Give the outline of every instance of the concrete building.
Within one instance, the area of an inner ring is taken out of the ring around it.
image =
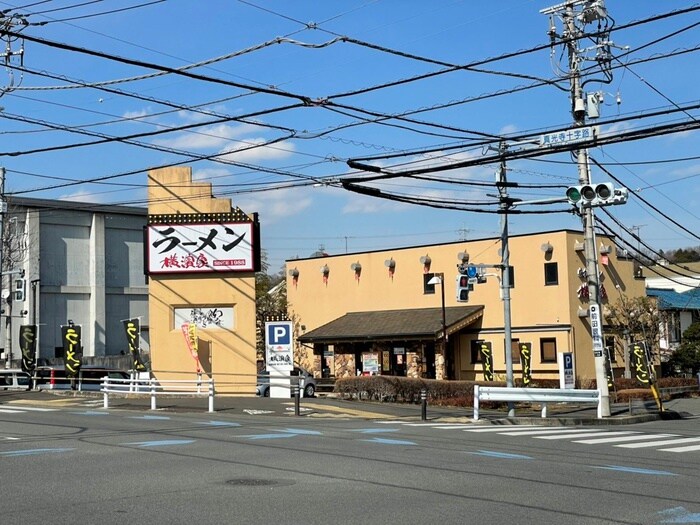
[[[649,267],[645,270],[648,275],[646,279],[646,292],[648,296],[657,298],[658,308],[668,314],[661,328],[660,347],[661,358],[665,361],[680,344],[683,332],[693,323],[700,321],[700,263],[695,262],[678,265],[656,265]]]
[[[260,267],[259,227],[256,215],[248,215],[225,199],[213,197],[211,184],[192,182],[192,170],[185,166],[152,170],[148,172],[149,209],[146,246],[146,257],[149,274],[149,295],[152,374],[159,380],[194,380],[198,375],[215,381],[217,392],[254,394],[257,375],[256,354],[256,308],[255,273]]]
[[[286,261],[288,312],[295,325],[296,359],[319,374],[341,377],[362,373],[375,373],[418,377],[479,380],[492,373],[494,379],[505,380],[504,305],[500,295],[499,270],[487,266],[501,263],[499,238],[291,260]],[[572,352],[575,360],[575,371],[579,384],[595,378],[582,232],[568,230],[510,236],[512,356],[515,380],[521,377],[529,354],[529,372],[532,378],[558,379],[562,352]],[[632,297],[645,295],[643,278],[635,277],[633,260],[615,255],[609,238],[599,236],[597,242],[601,287],[603,320],[607,311],[606,306],[622,294]],[[467,260],[471,265],[486,264],[486,282],[474,285],[467,303],[456,301],[457,265]],[[616,374],[621,376],[624,364],[622,342],[608,336],[606,342]],[[437,274],[444,274],[444,288],[429,281]]]
[[[60,327],[71,321],[81,327],[84,357],[116,356],[127,351],[127,342],[121,320],[137,317],[141,319],[141,349],[148,352],[148,292],[143,263],[143,229],[146,224],[147,209],[143,208],[24,198],[7,198],[8,210],[4,223],[3,284],[4,358],[19,363],[19,331],[22,324],[38,325],[38,357],[47,359],[63,356]],[[18,281],[22,281],[23,291],[19,300],[16,291]]]

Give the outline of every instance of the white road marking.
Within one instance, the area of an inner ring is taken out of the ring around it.
[[[636,434],[638,435],[632,435],[613,437],[600,438],[576,440],[575,443],[592,444],[599,444],[620,442],[629,441],[640,441],[648,439],[656,439],[677,436],[673,434],[649,434],[643,435]]]
[[[690,438],[672,439],[654,442],[634,443],[614,445],[614,446],[624,448],[648,448],[656,446],[671,445],[687,443],[691,443],[700,442],[700,437]]]

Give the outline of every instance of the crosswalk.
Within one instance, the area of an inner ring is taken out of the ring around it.
[[[669,433],[651,433],[634,430],[610,430],[600,427],[545,427],[529,425],[487,426],[472,424],[427,423],[411,423],[392,421],[386,423],[399,423],[406,426],[421,427],[429,427],[439,430],[456,430],[476,434],[490,434],[514,437],[527,437],[533,439],[550,441],[559,440],[567,440],[574,443],[585,445],[602,445],[630,449],[653,448],[659,451],[677,453],[700,452],[700,436],[690,437]]]
[[[62,408],[90,408],[104,405],[102,399],[89,399],[67,398],[68,399],[46,400],[39,402],[31,402],[24,400],[21,402],[0,404],[0,413],[13,414],[31,412],[50,412],[59,410]]]
[[[32,412],[48,412],[57,410],[59,409],[51,408],[31,407],[18,405],[16,406],[4,405],[0,405],[0,413],[7,413],[12,414],[17,413]]]

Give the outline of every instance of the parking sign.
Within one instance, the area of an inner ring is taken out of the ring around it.
[[[560,354],[561,358],[559,362],[560,372],[560,388],[565,389],[571,389],[575,388],[575,371],[574,356],[573,352],[564,352]]]
[[[265,322],[266,344],[266,360],[267,368],[288,369],[293,369],[292,328],[292,321]]]

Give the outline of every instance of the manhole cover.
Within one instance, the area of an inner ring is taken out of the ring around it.
[[[235,479],[227,480],[225,484],[236,486],[288,486],[294,484],[295,482],[291,480],[270,479],[248,478],[239,478]]]

